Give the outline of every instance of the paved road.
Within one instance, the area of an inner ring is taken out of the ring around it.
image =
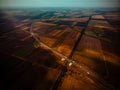
[[[79,65],[74,61],[70,59],[64,55],[54,50],[48,46],[46,45],[37,38],[34,33],[32,29],[33,27],[33,22],[30,28],[30,32],[33,37],[40,45],[41,46],[49,50],[60,57],[61,57],[61,60],[63,58],[70,63],[74,65],[81,70],[88,74],[90,74],[90,72],[88,72],[88,70],[81,68],[83,67]]]
[[[33,37],[40,45],[41,46],[49,50],[60,57],[61,57],[61,61],[64,57],[64,60],[68,62],[70,66],[73,65],[79,69],[81,71],[85,73],[91,77],[92,79],[96,80],[107,87],[109,87],[109,88],[117,90],[117,89],[113,87],[113,86],[106,83],[105,80],[104,80],[97,75],[89,71],[81,66],[71,59],[70,59],[64,55],[54,50],[42,42],[36,37],[34,32],[33,31],[33,24],[35,23],[32,23],[30,27],[30,32]]]

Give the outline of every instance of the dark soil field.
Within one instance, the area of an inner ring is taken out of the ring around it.
[[[110,9],[87,9],[57,8],[38,8],[28,9],[24,8],[20,9],[9,9],[0,9],[0,71],[2,76],[0,77],[1,89],[8,90],[119,90],[120,88],[120,82],[119,84],[120,78],[120,41],[119,43],[120,37],[120,19],[119,21],[120,13],[118,10]]]

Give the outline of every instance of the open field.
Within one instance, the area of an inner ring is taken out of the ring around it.
[[[119,39],[119,33],[118,29],[111,24],[109,19],[107,18],[108,20],[101,18],[101,15],[98,20],[98,17],[92,17],[92,19],[95,19],[90,21],[87,28],[86,29],[85,34],[79,43],[73,56],[73,59],[76,59],[74,60],[83,66],[83,67],[88,68],[92,70],[109,82],[115,85],[116,84],[119,88],[118,84],[119,85],[118,83],[120,79],[119,77],[118,79],[118,75],[120,75],[118,72],[120,69],[120,59],[119,54],[120,56],[120,50],[118,45],[120,45],[118,38]],[[111,81],[112,80],[114,81]]]
[[[4,9],[0,11],[0,68],[2,75],[1,79],[1,83],[6,86],[5,89],[12,90],[19,90],[17,89],[24,90],[120,90],[120,85],[119,83],[120,79],[120,41],[119,43],[120,37],[120,22],[119,18],[120,16],[120,12],[116,10],[114,11],[107,9],[75,9],[67,8],[66,9],[60,8],[41,8],[35,9]]]

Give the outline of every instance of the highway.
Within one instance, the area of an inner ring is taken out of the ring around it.
[[[34,32],[33,31],[33,27],[34,23],[32,23],[30,27],[30,32],[32,36],[40,45],[40,46],[45,48],[49,50],[60,57],[61,57],[61,61],[67,61],[69,64],[69,66],[73,65],[78,68],[78,69],[86,74],[91,78],[98,81],[99,82],[103,85],[110,88],[111,89],[115,89],[116,90],[116,88],[111,85],[107,83],[106,82],[105,80],[99,77],[99,76],[92,72],[87,70],[88,69],[83,68],[82,66],[78,64],[74,61],[71,59],[70,59],[64,55],[54,50],[42,42],[36,37]]]

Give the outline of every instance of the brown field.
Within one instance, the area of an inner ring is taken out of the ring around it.
[[[101,44],[99,39],[94,38],[87,36],[84,35],[83,38],[79,44],[73,56],[73,58],[75,61],[76,59],[79,64],[83,64],[88,67],[91,68],[91,69],[97,71],[95,72],[99,72],[100,75],[100,73],[104,75],[105,75],[105,67],[103,58]],[[100,67],[102,67],[101,71],[96,69],[100,69]]]
[[[64,21],[68,21],[81,22],[87,22],[88,21],[88,17],[84,17],[86,18],[65,18],[59,19]]]
[[[43,65],[35,64],[33,61],[32,63],[28,61],[27,62],[20,58],[15,57],[11,56],[10,56],[6,54],[1,53],[2,56],[1,59],[0,70],[4,69],[4,73],[3,71],[1,78],[3,87],[5,85],[7,86],[3,88],[12,90],[21,89],[42,89],[40,90],[48,89],[52,88],[60,73],[61,72],[60,69],[56,68],[49,68]],[[8,82],[5,82],[6,81]]]
[[[97,74],[102,76],[105,80],[114,85],[117,85],[118,87],[118,83],[119,79],[118,76],[120,73],[118,73],[118,70],[120,70],[120,64],[119,49],[118,51],[120,43],[118,42],[119,36],[117,29],[118,28],[113,28],[108,22],[104,21],[95,20],[91,20],[91,21],[88,26],[85,32],[85,34],[78,45],[76,50],[73,56],[73,58],[76,62],[80,64],[84,67],[92,70],[92,72],[96,72]],[[113,82],[110,81],[112,80]]]
[[[81,10],[73,9],[58,9],[54,8],[56,9],[51,9],[52,11],[42,9],[38,10],[36,9],[31,10],[27,9],[19,10],[6,10],[0,11],[0,62],[0,69],[2,77],[0,77],[0,81],[5,90],[65,90],[119,90],[120,86],[119,82],[120,80],[120,41],[119,43],[120,37],[120,24],[119,19],[120,13],[115,11],[115,12],[106,11],[99,9],[96,10],[92,9],[79,9]],[[30,26],[34,21],[33,28],[33,32],[36,37],[37,38],[52,49],[64,55],[70,59],[75,61],[79,65],[82,67],[81,69],[73,65],[70,67],[68,61],[62,61],[61,57],[50,51],[44,47],[40,46],[40,44],[35,40],[30,32]],[[113,85],[115,88],[110,89]]]
[[[62,44],[54,48],[54,49],[63,54],[67,56],[69,56],[71,52],[73,47],[74,47],[75,42],[80,34],[77,30],[73,29],[72,31],[72,28],[69,32],[69,33],[62,43]],[[58,43],[59,43],[59,42],[58,41]]]
[[[118,22],[120,15],[120,13],[118,12],[116,13],[108,13],[104,15],[105,17],[106,18],[110,20],[117,20]]]
[[[9,88],[13,90],[20,89],[32,89],[30,88],[35,89],[39,89],[44,90],[44,89],[48,90],[48,89],[52,88],[52,87],[54,84],[58,75],[59,75],[59,71],[57,70],[49,69],[42,67],[38,66],[40,67],[34,67],[34,66],[31,68],[26,72],[25,73],[23,77],[22,75],[22,77],[18,79],[18,82],[13,84],[13,85]],[[52,74],[53,75],[50,74],[51,72]],[[55,76],[57,77],[54,77]]]
[[[43,24],[42,22],[43,26],[42,24],[41,26],[41,22],[39,26],[40,27],[39,29],[35,29],[34,31],[37,35],[40,40],[44,43],[50,47],[51,47],[55,50],[67,56],[70,56],[68,55],[72,52],[71,51],[74,46],[74,44],[80,34],[79,31],[81,31],[81,28],[77,27],[73,28],[71,28],[67,26],[63,26],[63,25],[58,26],[54,27],[56,26],[49,27],[49,25],[50,25],[52,24],[47,24],[45,22],[45,25],[48,25],[46,26],[45,27],[46,28],[42,28],[44,27],[44,22]],[[34,27],[36,27],[39,23],[39,21],[37,24],[36,22]]]
[[[90,89],[95,90],[102,89],[106,89],[106,88],[98,83],[97,83],[91,79],[87,77],[85,77],[82,75],[80,74],[82,73],[78,74],[77,74],[73,72],[70,73],[72,74],[67,73],[69,74],[65,76],[63,80],[63,83],[59,86],[58,90],[62,90],[60,89],[65,90],[74,90],[72,89],[77,90],[89,90]]]
[[[93,18],[91,19],[105,19],[103,15],[95,15],[91,17]]]
[[[104,28],[111,27],[111,26],[107,21],[103,20],[91,20],[88,26],[97,27]]]

